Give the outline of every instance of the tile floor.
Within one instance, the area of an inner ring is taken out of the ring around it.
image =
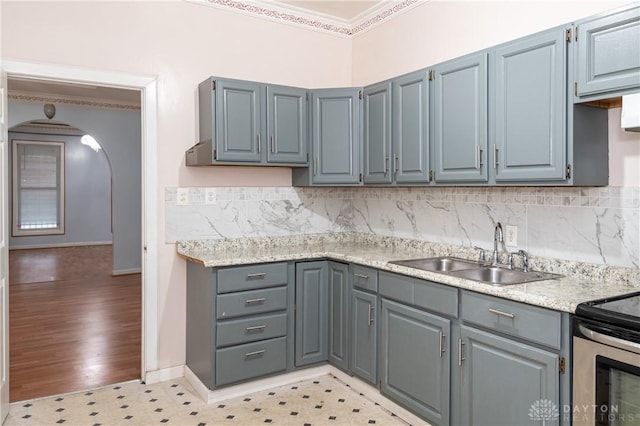
[[[18,402],[11,405],[10,413],[5,425],[164,425],[192,425],[196,426],[233,424],[238,425],[278,424],[283,425],[407,425],[408,423],[380,405],[369,400],[332,375],[326,375],[317,378],[283,386],[208,405],[198,397],[186,379],[182,378],[151,385],[145,385],[138,382],[129,382],[88,391],[40,399]]]

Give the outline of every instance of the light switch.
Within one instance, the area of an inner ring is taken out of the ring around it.
[[[189,189],[187,188],[177,188],[177,193],[176,204],[180,206],[184,206],[189,205]]]

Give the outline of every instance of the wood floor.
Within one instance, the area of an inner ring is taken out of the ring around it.
[[[75,391],[141,378],[141,274],[111,277],[112,257],[111,246],[91,246],[48,249],[12,250],[9,257],[10,355],[10,401],[17,401]]]

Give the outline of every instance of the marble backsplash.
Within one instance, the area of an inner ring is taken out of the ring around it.
[[[165,211],[166,241],[170,243],[183,240],[294,235],[352,231],[466,246],[492,247],[493,231],[496,222],[518,226],[518,248],[528,250],[532,255],[640,269],[640,188],[622,187],[587,188],[468,187],[434,188],[304,188],[282,187],[229,187],[208,189],[209,200],[205,201],[207,189],[203,187],[189,188],[189,205],[177,205],[175,187],[165,189]]]

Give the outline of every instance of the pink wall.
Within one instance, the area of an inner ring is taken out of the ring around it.
[[[164,188],[179,186],[291,186],[291,169],[230,167],[202,169],[186,168],[184,164],[184,151],[197,142],[196,88],[199,82],[211,75],[215,75],[305,87],[325,87],[348,86],[351,80],[351,42],[347,39],[186,2],[169,1],[161,2],[132,1],[128,2],[62,2],[52,1],[39,2],[1,1],[1,58],[158,76],[158,207],[158,241],[164,241]],[[162,244],[158,249],[159,255],[158,288],[159,368],[185,364],[185,262],[176,256],[175,245]]]

